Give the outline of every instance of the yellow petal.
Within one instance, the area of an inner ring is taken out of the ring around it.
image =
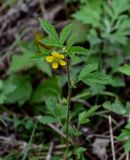
[[[62,59],[66,58],[65,57],[63,54],[59,54],[59,58]]]
[[[62,60],[59,60],[59,64],[63,66],[67,65],[66,64],[66,62]]]
[[[52,54],[55,58],[59,58],[59,53],[55,51],[53,51]]]
[[[58,62],[53,62],[52,65],[53,70],[54,69],[58,68]]]
[[[54,58],[53,56],[47,56],[46,59],[47,62],[53,62]]]

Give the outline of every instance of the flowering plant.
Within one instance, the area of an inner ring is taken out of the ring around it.
[[[70,60],[78,54],[83,52],[87,52],[87,49],[84,48],[79,46],[73,46],[76,37],[74,36],[70,36],[72,25],[70,24],[66,25],[62,30],[59,36],[58,35],[53,25],[52,25],[46,20],[44,20],[40,19],[40,22],[41,26],[48,35],[48,37],[43,39],[40,39],[38,43],[39,44],[38,48],[40,52],[34,56],[34,58],[41,57],[46,61],[50,63],[51,63],[53,69],[56,69],[60,66],[58,65],[65,67],[66,69],[66,73],[68,81],[68,89],[67,104],[68,108],[67,109],[66,122],[65,127],[66,125],[66,147],[65,158],[66,160],[68,156],[69,146],[69,133],[70,117],[71,99],[71,97],[72,89],[74,85],[72,79],[71,81],[70,70],[71,62]],[[49,49],[46,48],[49,47],[51,48]],[[47,46],[47,47],[45,47],[43,46]]]

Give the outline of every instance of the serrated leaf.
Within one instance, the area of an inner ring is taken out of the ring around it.
[[[39,46],[39,49],[42,54],[48,55],[52,52],[51,51],[43,47]]]
[[[49,46],[62,47],[60,43],[56,41],[49,37],[48,38],[44,38],[41,42],[46,45]]]
[[[101,14],[102,9],[101,11],[101,6],[103,2],[104,1],[92,1],[88,0],[86,4],[82,6],[80,10],[73,14],[73,17],[77,20],[83,23],[84,24],[90,24],[94,26],[94,27],[99,26],[100,22]]]
[[[51,116],[41,116],[38,118],[39,122],[43,123],[41,124],[46,124],[53,123],[57,122],[57,119]]]
[[[51,37],[56,41],[58,41],[58,35],[53,25],[46,20],[44,20],[40,18],[39,19],[41,26],[47,34]]]
[[[66,46],[68,50],[69,50],[72,45],[73,47],[73,43],[74,44],[76,39],[76,35],[73,35],[72,37],[71,35],[67,42],[67,46]]]
[[[107,75],[103,73],[99,72],[95,72],[91,73],[87,74],[88,75],[83,78],[82,79],[83,82],[89,85],[98,84],[100,84],[105,85],[110,83],[111,81],[110,77]]]
[[[123,12],[129,9],[130,7],[130,1],[129,0],[125,0],[121,1],[123,0],[120,0],[116,1],[118,0],[113,0],[111,5],[114,12],[115,16],[117,16]]]
[[[86,76],[90,73],[98,69],[98,64],[97,63],[93,63],[91,64],[87,64],[81,71],[78,77],[79,81],[80,80]]]
[[[69,24],[65,26],[62,30],[60,34],[60,38],[59,41],[61,45],[63,45],[65,41],[68,37],[70,33],[72,28],[72,24]]]
[[[130,76],[130,65],[125,64],[124,66],[119,67],[119,71],[124,74]]]

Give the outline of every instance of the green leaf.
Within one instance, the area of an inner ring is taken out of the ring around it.
[[[45,58],[47,55],[39,53],[40,54],[36,54],[31,57],[31,58],[35,58],[33,59],[38,58]]]
[[[78,77],[79,81],[80,80],[86,76],[90,73],[98,69],[98,64],[96,63],[91,63],[93,64],[89,64],[84,67],[81,71]]]
[[[57,99],[54,97],[48,97],[50,98],[46,99],[45,103],[46,101],[46,105],[49,111],[53,114],[55,113],[57,103]]]
[[[48,38],[44,38],[41,42],[46,45],[49,46],[62,47],[60,43],[56,41],[49,37]]]
[[[42,53],[47,56],[47,55],[51,54],[51,51],[43,47],[39,46],[39,49],[41,52]]]
[[[110,83],[111,81],[110,77],[107,75],[103,73],[99,72],[92,72],[94,73],[89,73],[88,75],[83,78],[82,79],[83,82],[89,85],[98,84],[100,84],[105,85]]]
[[[72,37],[71,35],[67,42],[67,46],[66,47],[68,51],[72,45],[73,47],[73,43],[74,44],[76,39],[76,35],[73,35]]]
[[[100,22],[101,14],[102,9],[101,11],[101,6],[103,2],[104,1],[99,0],[101,1],[94,1],[88,0],[86,4],[82,6],[81,5],[81,9],[75,13],[73,15],[74,18],[79,21],[83,23],[84,24],[89,24],[95,27],[99,26]]]
[[[127,154],[130,150],[130,130],[126,128],[127,126],[125,128],[125,129],[122,130],[121,133],[117,138],[118,141],[124,141],[124,145],[125,151]],[[127,123],[127,125],[128,125],[128,124]]]
[[[39,122],[43,123],[41,124],[46,124],[53,123],[57,122],[57,119],[51,116],[41,116],[38,118]]]
[[[48,63],[46,63],[44,59],[45,55],[43,54],[35,54],[34,56],[34,53],[31,53],[30,50],[25,50],[23,54],[19,55],[13,55],[9,70],[9,73],[13,73],[18,72],[20,71],[29,69],[35,66],[36,68],[40,70],[44,73],[45,73],[49,76],[53,75],[52,74],[52,72],[51,68]],[[32,59],[34,58],[42,58],[38,60],[36,59]]]
[[[4,104],[5,101],[7,97],[3,94],[0,94],[0,104]]]
[[[60,95],[61,91],[58,78],[53,78],[49,79],[45,81],[44,81],[38,85],[36,89],[34,90],[31,100],[33,103],[39,103],[44,102],[47,98],[52,97],[58,97],[56,96]]]
[[[79,124],[84,124],[90,122],[89,118],[86,118],[85,114],[86,116],[86,111],[85,111],[81,113],[80,113],[78,118]]]
[[[0,80],[0,90],[3,88],[4,84],[2,80]]]
[[[18,71],[27,69],[33,66],[33,63],[31,57],[32,57],[32,53],[31,55],[28,51],[28,53],[25,53],[21,55],[13,55],[9,70],[9,72],[17,72]]]
[[[7,81],[6,84],[7,82],[7,84],[9,88],[5,88],[5,90],[3,91],[7,97],[6,101],[4,102],[10,104],[18,103],[19,105],[23,105],[25,102],[29,100],[32,92],[32,87],[30,82],[28,78],[29,77],[19,76],[12,76],[14,77],[10,77]],[[11,89],[9,86],[12,85]],[[10,89],[10,92],[7,93],[7,91],[9,91]]]
[[[72,24],[69,24],[65,26],[62,30],[60,34],[60,40],[59,41],[61,45],[63,45],[65,41],[68,37],[70,33],[72,28]]]
[[[106,101],[103,105],[104,108],[114,112],[118,114],[123,115],[126,113],[126,110],[124,106],[118,98],[117,97],[113,103],[109,102],[111,101]]]
[[[125,151],[127,153],[129,153],[130,149],[130,136],[129,138],[124,145]],[[130,135],[130,132],[129,133]]]
[[[116,1],[118,0],[113,0],[111,5],[114,12],[114,15],[117,16],[123,12],[129,9],[130,7],[130,1],[129,0],[125,0],[121,1],[123,0],[120,0]],[[118,6],[118,7],[117,8],[117,6]]]
[[[130,65],[125,64],[124,66],[119,67],[119,71],[122,73],[127,75],[130,76]]]
[[[94,105],[96,106],[92,106],[88,111],[85,111],[79,114],[79,123],[82,124],[88,123],[90,121],[89,118],[90,117],[91,117],[100,106]]]
[[[42,20],[44,19],[39,18],[40,24],[41,26],[47,34],[51,37],[56,41],[58,41],[58,35],[53,25],[52,25],[46,20]]]
[[[67,115],[67,106],[66,106],[62,104],[57,104],[57,98],[55,97],[50,97],[45,101],[46,103],[46,105],[51,114],[55,117],[61,121],[61,120],[65,120]]]
[[[52,70],[49,64],[43,59],[40,59],[35,62],[35,67],[36,65],[37,69],[41,70],[44,74],[45,72],[50,78],[52,75]]]
[[[70,48],[69,51],[70,53],[74,54],[78,53],[76,54],[81,53],[87,53],[88,51],[86,48],[78,46],[74,46]]]
[[[86,149],[87,148],[80,147],[75,150],[75,154],[76,154],[78,159],[82,159],[81,158],[83,154],[84,151],[85,153]]]

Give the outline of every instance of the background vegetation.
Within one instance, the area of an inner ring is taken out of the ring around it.
[[[66,126],[67,104],[67,92],[68,88],[67,83],[66,71],[65,67],[60,67],[54,71],[49,64],[45,61],[43,57],[37,58],[31,58],[41,52],[46,52],[43,48],[39,51],[39,39],[45,41],[47,35],[44,29],[40,25],[39,18],[46,19],[54,25],[58,33],[70,22],[73,26],[70,34],[73,38],[74,42],[74,46],[86,47],[87,51],[80,48],[71,49],[70,62],[70,71],[73,87],[71,101],[71,125],[69,131],[70,141],[69,159],[90,160],[122,160],[129,160],[130,142],[130,55],[130,0],[65,0],[43,0],[24,0],[2,0],[0,3],[0,93],[0,160],[38,160],[42,159],[49,160],[63,160],[66,147],[66,134],[65,130]],[[53,49],[50,45],[44,43],[44,48],[49,51]],[[67,44],[71,44],[71,38],[68,37]],[[114,148],[112,148],[112,141],[114,144]]]

